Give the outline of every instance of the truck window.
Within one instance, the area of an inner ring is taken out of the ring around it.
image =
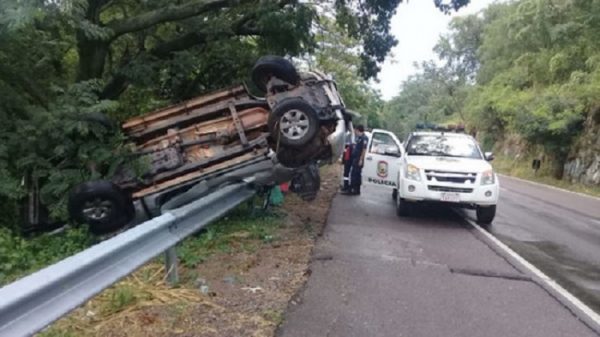
[[[459,136],[431,135],[416,135],[411,138],[406,149],[408,155],[436,156],[451,157],[458,157],[478,159],[482,159],[482,155],[475,141],[467,137]]]
[[[373,137],[369,151],[371,153],[384,155],[388,153],[397,153],[400,151],[396,142],[390,135],[386,133],[377,132],[373,134]]]

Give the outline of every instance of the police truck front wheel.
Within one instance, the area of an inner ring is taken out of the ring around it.
[[[108,181],[103,180],[84,182],[76,187],[70,192],[68,203],[69,216],[76,222],[82,224],[88,224],[92,233],[99,234],[108,233],[124,226],[132,220],[135,212],[132,201],[128,195],[116,185]]]
[[[283,101],[275,106],[269,118],[269,130],[277,142],[292,147],[302,147],[311,142],[317,134],[319,130],[319,122],[315,109],[309,104],[302,99],[298,98],[292,98]]]
[[[495,216],[496,212],[496,205],[492,205],[490,206],[478,206],[476,207],[476,211],[477,223],[481,225],[490,225],[492,222]]]
[[[396,212],[398,216],[403,217],[409,216],[412,210],[412,204],[408,202],[407,202],[398,196],[396,198]]]

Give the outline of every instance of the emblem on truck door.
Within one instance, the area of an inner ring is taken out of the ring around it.
[[[384,178],[388,176],[388,163],[385,161],[379,161],[377,165],[377,175],[382,178]]]

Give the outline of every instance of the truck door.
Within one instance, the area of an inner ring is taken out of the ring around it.
[[[396,180],[400,164],[403,151],[401,144],[397,137],[392,132],[381,130],[374,130],[369,140],[368,147],[363,170],[363,184],[370,185],[391,190],[398,188]]]

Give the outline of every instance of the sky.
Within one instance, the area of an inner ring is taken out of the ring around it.
[[[380,82],[373,85],[380,90],[384,99],[388,100],[398,94],[402,82],[417,71],[413,63],[437,58],[432,49],[435,45],[440,35],[446,33],[448,24],[453,17],[474,14],[491,4],[495,0],[471,0],[470,4],[457,12],[450,15],[445,15],[436,8],[433,0],[411,0],[400,3],[396,14],[392,20],[392,32],[399,42],[397,46],[392,50],[392,54],[388,56],[379,75]]]

